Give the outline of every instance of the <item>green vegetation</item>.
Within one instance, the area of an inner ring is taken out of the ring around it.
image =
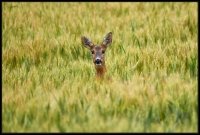
[[[197,132],[198,123],[197,82],[198,73],[197,20],[197,3],[99,3],[15,3],[3,2],[2,33],[2,121],[3,132]],[[106,55],[107,76],[111,77],[111,80],[106,79],[98,82],[95,78],[95,71],[90,52],[81,45],[81,35],[89,37],[95,43],[99,43],[103,40],[103,36],[111,30],[113,33],[113,42],[107,50]]]

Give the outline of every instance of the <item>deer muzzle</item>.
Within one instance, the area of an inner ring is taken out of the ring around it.
[[[94,63],[96,64],[94,65],[102,65],[102,60],[100,58],[96,58]]]

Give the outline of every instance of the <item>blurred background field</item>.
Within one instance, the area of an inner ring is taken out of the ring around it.
[[[120,3],[116,2],[112,3],[95,2],[79,3],[44,3],[2,2],[2,9],[2,125],[3,132],[197,132],[198,123],[197,82],[198,73],[197,20],[197,3],[180,2],[176,3],[171,3],[167,2],[161,3],[127,3]],[[106,52],[106,56],[107,76],[111,77],[112,81],[105,80],[101,82],[95,80],[95,71],[90,52],[81,45],[80,37],[83,35],[89,37],[95,43],[101,43],[104,35],[111,31],[113,32],[113,42]]]

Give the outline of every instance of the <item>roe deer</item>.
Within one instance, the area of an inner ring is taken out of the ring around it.
[[[102,43],[99,45],[94,45],[89,39],[84,36],[81,37],[82,44],[91,51],[93,59],[93,62],[95,66],[96,72],[96,77],[99,78],[103,78],[104,75],[106,71],[105,59],[104,54],[105,56],[105,52],[107,48],[112,42],[112,32],[109,32],[104,38]]]

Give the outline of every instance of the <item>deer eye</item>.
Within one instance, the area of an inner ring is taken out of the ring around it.
[[[94,51],[91,51],[92,54],[94,54]]]
[[[102,50],[102,54],[106,53],[104,52],[106,51]]]

